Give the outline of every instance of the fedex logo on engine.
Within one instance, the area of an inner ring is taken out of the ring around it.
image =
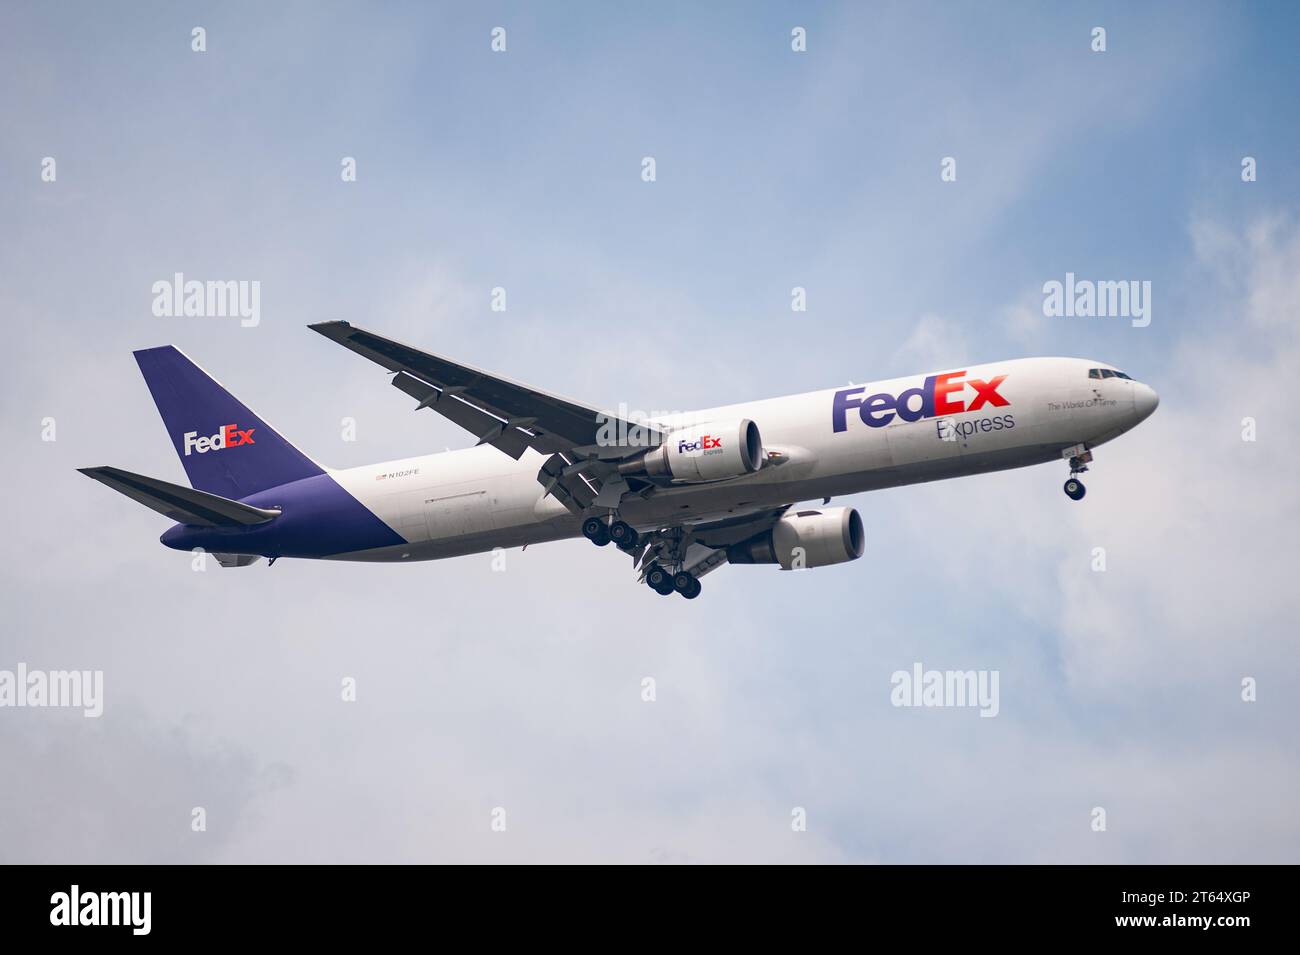
[[[228,424],[221,427],[218,432],[210,436],[199,437],[197,432],[188,432],[184,434],[184,455],[189,456],[193,452],[201,454],[211,451],[255,443],[252,436],[255,429],[240,430],[235,424]]]
[[[864,386],[837,391],[833,397],[832,418],[834,434],[847,430],[847,411],[856,408],[863,423],[872,428],[884,427],[897,418],[907,422],[977,410],[985,406],[1006,407],[1010,402],[997,392],[1008,375],[998,375],[987,381],[973,379],[961,380],[967,372],[963,370],[927,377],[920,387],[905,390],[896,396],[888,393],[879,393],[863,398]],[[968,385],[975,392],[968,406],[964,401],[963,393]]]
[[[702,435],[699,439],[693,442],[688,442],[685,440],[679,440],[679,446],[678,453],[683,454],[687,452],[693,452],[702,451],[706,452],[723,447],[720,438],[707,435]]]

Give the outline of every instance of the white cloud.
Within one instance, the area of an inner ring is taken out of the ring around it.
[[[964,331],[958,323],[934,314],[927,313],[920,316],[913,324],[912,330],[908,337],[894,352],[891,362],[902,375],[933,368],[956,368],[969,359],[970,353]]]
[[[1238,233],[1202,222],[1195,227],[1198,266],[1215,277],[1217,294],[1207,293],[1209,326],[1219,331],[1183,345],[1169,368],[1167,395],[1156,415],[1116,447],[1115,462],[1107,447],[1098,451],[1098,488],[1108,487],[1107,470],[1122,467],[1128,471],[1122,492],[1110,493],[1072,536],[1076,547],[1106,546],[1111,568],[1106,574],[1079,574],[1077,561],[1061,560],[1062,620],[1071,677],[1082,684],[1126,693],[1139,686],[1266,673],[1294,683],[1294,651],[1287,624],[1300,614],[1300,592],[1292,584],[1297,568],[1293,535],[1300,522],[1300,500],[1294,492],[1294,475],[1300,471],[1300,447],[1279,401],[1279,384],[1300,378],[1300,234],[1293,225],[1269,220]],[[1243,442],[1241,419],[1248,416],[1258,419],[1259,441]]]

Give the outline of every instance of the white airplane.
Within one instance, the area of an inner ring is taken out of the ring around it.
[[[1135,427],[1158,407],[1157,392],[1105,363],[1075,358],[1017,359],[645,420],[630,420],[413,348],[343,322],[325,322],[311,328],[395,373],[391,383],[418,403],[469,430],[477,439],[476,447],[347,469],[325,468],[302,454],[178,350],[168,345],[134,353],[192,486],[177,485],[105,466],[81,471],[178,522],[160,538],[170,548],[211,552],[223,566],[247,566],[262,558],[294,557],[393,562],[438,559],[582,536],[629,554],[641,580],[658,593],[698,597],[701,577],[726,563],[815,568],[858,559],[864,552],[863,522],[854,507],[825,507],[836,496],[1062,460],[1070,467],[1064,493],[1077,502],[1086,492],[1077,477],[1092,460],[1092,449]]]

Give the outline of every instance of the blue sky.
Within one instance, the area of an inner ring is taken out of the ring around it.
[[[2,427],[14,468],[0,666],[103,667],[109,701],[99,722],[61,713],[0,711],[0,755],[28,768],[29,790],[1,794],[0,843],[13,859],[88,860],[1134,861],[1296,861],[1300,831],[1287,798],[1297,785],[1294,555],[1296,449],[1287,438],[1284,383],[1300,369],[1296,13],[1289,4],[1036,5],[566,5],[562,11],[521,4],[7,6],[0,35],[0,295],[10,332]],[[1045,468],[853,497],[869,528],[864,560],[803,575],[734,567],[711,576],[701,601],[658,602],[617,559],[577,541],[511,554],[504,574],[481,558],[395,568],[303,563],[199,573],[155,542],[163,523],[76,475],[74,467],[107,463],[173,480],[181,476],[129,351],[174,342],[311,455],[338,467],[467,445],[463,432],[410,409],[373,367],[305,330],[307,322],[341,318],[596,404],[686,409],[1035,353],[1097,357],[1155,385],[1163,406],[1140,430],[1100,450],[1083,506],[1064,501],[1061,469]],[[918,660],[935,667],[1000,670],[1000,717],[890,707],[889,674]],[[1044,318],[1041,286],[1065,275],[1153,282],[1152,325]],[[175,273],[262,282],[262,324],[152,316],[150,285]],[[191,806],[210,806],[209,832],[189,832]],[[341,675],[358,678],[357,704],[337,700]],[[489,833],[487,812],[509,809],[509,833]],[[809,832],[789,832],[791,806],[809,809]],[[1260,678],[1259,702],[1240,702],[1242,677]],[[791,287],[808,289],[808,313],[790,312]],[[1091,832],[1089,810],[1107,807],[1109,831]],[[358,181],[340,182],[341,157],[357,158]],[[507,53],[488,49],[492,27],[507,28]],[[792,27],[807,27],[808,52],[790,51]],[[1241,182],[1241,157],[1257,158],[1258,182]],[[640,181],[641,157],[656,157],[658,181]],[[1259,441],[1240,441],[1244,416],[1259,420]],[[208,52],[190,51],[193,26],[207,28]],[[489,310],[492,287],[507,288],[508,311]],[[639,700],[644,675],[661,688],[654,705]],[[940,182],[942,157],[957,159],[957,182]],[[339,440],[342,417],[357,419],[358,441]],[[1107,52],[1091,52],[1092,27],[1107,28]],[[57,182],[39,180],[44,156],[57,159]],[[58,441],[39,440],[44,417],[58,420]],[[1095,546],[1108,551],[1106,574],[1088,567]]]

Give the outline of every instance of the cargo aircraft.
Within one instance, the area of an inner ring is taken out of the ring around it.
[[[827,507],[833,497],[1058,461],[1069,468],[1064,494],[1079,502],[1093,449],[1135,427],[1157,409],[1157,392],[1107,363],[1075,358],[1021,358],[648,419],[612,414],[392,340],[341,320],[310,325],[321,335],[384,367],[416,407],[443,415],[478,439],[475,447],[340,470],[323,466],[296,448],[173,346],[141,350],[134,354],[189,481],[189,487],[105,466],[80,471],[176,522],[160,539],[169,548],[210,552],[226,568],[286,557],[389,562],[439,559],[579,537],[629,555],[639,580],[660,595],[699,596],[702,577],[725,564],[770,564],[786,570],[821,567],[858,559],[865,551],[864,523],[854,507]]]

